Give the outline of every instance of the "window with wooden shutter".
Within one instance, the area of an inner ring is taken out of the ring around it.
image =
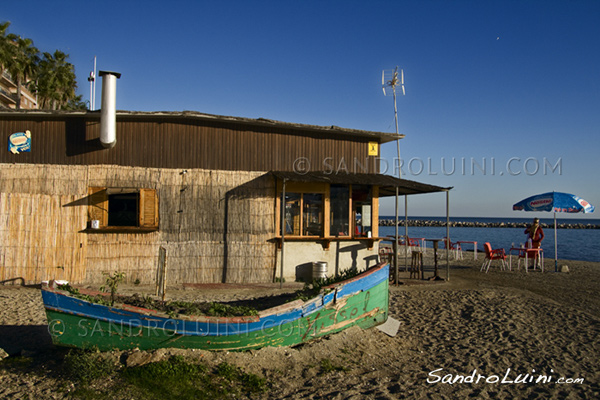
[[[91,232],[148,232],[157,230],[159,226],[159,215],[157,191],[153,189],[90,187],[88,199],[88,227]]]

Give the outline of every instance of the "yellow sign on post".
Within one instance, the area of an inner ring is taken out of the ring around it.
[[[378,156],[378,142],[369,142],[368,145],[368,155],[371,156]]]

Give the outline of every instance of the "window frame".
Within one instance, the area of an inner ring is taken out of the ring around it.
[[[286,232],[286,237],[293,238],[306,238],[315,239],[329,236],[329,222],[328,214],[329,206],[329,185],[318,183],[306,183],[286,182],[286,195],[293,193],[300,195],[300,216],[299,220],[300,224],[299,229],[300,235],[290,234]],[[303,232],[305,230],[304,223],[304,194],[318,194],[322,195],[322,222],[321,235],[304,235]],[[279,180],[277,187],[278,194],[276,203],[277,205],[276,231],[278,236],[280,236],[282,227],[281,214],[281,198],[283,185]]]
[[[368,236],[356,235],[355,231],[356,225],[354,210],[353,191],[353,185],[348,184],[349,196],[349,213],[348,217],[349,223],[349,231],[347,236],[331,234],[331,184],[325,183],[286,182],[286,194],[291,193],[303,194],[304,193],[323,193],[323,225],[322,236],[307,236],[290,234],[286,232],[285,237],[293,240],[306,239],[310,240],[321,239],[334,239],[343,240],[366,239]],[[372,237],[377,238],[379,231],[379,186],[364,185],[370,187],[371,221],[371,227]],[[281,180],[277,180],[276,203],[276,237],[281,237],[282,222],[281,219],[281,201],[283,184]],[[300,233],[304,227],[300,226]]]
[[[149,232],[159,230],[159,203],[156,189],[142,188],[95,187],[88,187],[88,218],[86,231],[91,232]],[[118,193],[138,193],[138,222],[137,226],[113,226],[109,225],[109,196]],[[92,221],[98,221],[98,228],[93,226]]]

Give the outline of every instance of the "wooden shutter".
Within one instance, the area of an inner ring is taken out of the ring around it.
[[[154,228],[158,228],[159,224],[159,220],[158,197],[155,189],[140,189],[140,208],[139,223],[140,227]]]
[[[106,188],[102,187],[89,187],[88,194],[89,192],[88,201],[88,221],[91,225],[91,220],[99,220],[99,227],[106,227],[108,224],[108,194]]]

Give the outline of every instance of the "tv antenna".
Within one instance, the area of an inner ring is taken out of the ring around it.
[[[96,56],[94,56],[94,64],[93,71],[90,72],[90,77],[89,75],[88,80],[90,83],[90,99],[89,110],[91,111],[95,110],[95,99],[96,83],[95,85],[96,77]]]
[[[394,70],[382,70],[382,87],[384,95],[387,97],[390,91],[393,95],[394,103],[394,110],[395,122],[396,134],[399,135],[398,128],[397,106],[396,97],[396,89],[397,87],[401,88],[402,95],[405,95],[404,78],[403,69],[398,69],[397,65]],[[397,139],[397,143],[398,163],[400,163],[400,148],[399,139]],[[401,178],[401,169],[399,164],[398,169],[399,178]]]
[[[398,123],[396,97],[396,88],[399,86],[402,90],[402,95],[405,95],[404,80],[403,70],[396,66],[394,70],[382,70],[382,87],[384,95],[387,96],[390,91],[392,92],[394,101],[394,110],[396,134],[399,135],[398,129]],[[399,200],[398,198],[399,194],[398,187],[396,187],[395,204],[395,243],[394,248],[397,249],[399,241],[399,234],[398,227],[399,219],[398,210]],[[396,141],[397,145],[398,169],[398,176],[400,180],[402,177],[400,161],[400,149],[399,136],[398,136]],[[405,237],[408,237],[407,210],[407,197],[405,194]],[[396,274],[398,278],[398,257],[394,257],[394,261]],[[407,267],[407,253],[405,250],[405,270]],[[395,279],[396,285],[398,284],[397,278]],[[395,254],[397,254],[397,250],[393,250]]]

